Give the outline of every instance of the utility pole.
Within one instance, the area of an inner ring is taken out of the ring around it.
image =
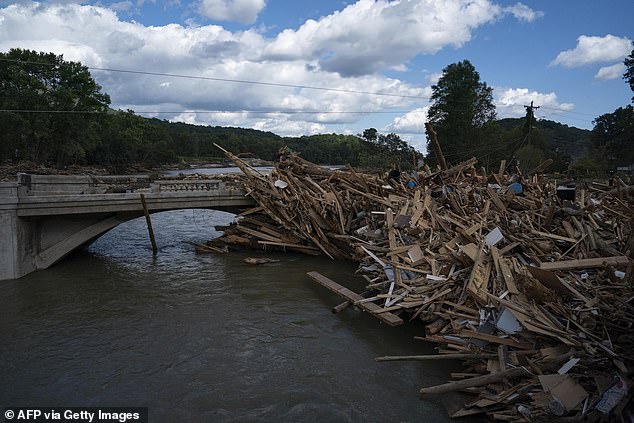
[[[534,110],[538,109],[541,107],[539,106],[535,106],[533,105],[533,101],[531,101],[530,106],[524,105],[526,109],[527,113],[526,117],[527,119],[527,137],[530,145],[530,137],[531,129],[534,119],[535,121],[534,114]]]

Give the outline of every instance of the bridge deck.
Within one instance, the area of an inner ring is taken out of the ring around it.
[[[160,180],[152,182],[142,175],[138,176],[113,177],[96,180],[87,176],[53,176],[20,174],[17,184],[0,184],[0,210],[16,210],[19,217],[139,211],[143,210],[140,200],[140,193],[144,194],[150,212],[190,208],[207,208],[225,210],[233,210],[254,205],[254,201],[248,197],[238,184],[219,179]]]
[[[205,208],[236,212],[254,205],[253,199],[246,195],[239,185],[229,180],[209,179],[162,180],[150,182],[149,178],[136,176],[114,177],[96,179],[89,176],[51,176],[19,174],[17,183],[0,183],[0,280],[19,278],[36,270],[48,268],[73,250],[90,241],[123,222],[144,215],[140,194],[144,195],[150,212],[195,208]]]

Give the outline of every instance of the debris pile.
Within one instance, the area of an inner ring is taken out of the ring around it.
[[[631,398],[629,376],[634,365],[634,312],[633,275],[634,233],[632,226],[634,189],[619,182],[615,188],[595,183],[574,189],[572,197],[553,181],[545,181],[536,173],[507,176],[502,165],[498,173],[487,175],[475,171],[476,158],[442,171],[427,170],[410,174],[393,174],[388,178],[357,172],[351,169],[333,171],[314,165],[285,150],[270,175],[262,175],[233,155],[226,153],[246,174],[245,187],[257,203],[223,238],[225,243],[283,248],[359,261],[359,272],[369,283],[364,297],[330,286],[349,301],[377,316],[396,316],[388,321],[421,320],[426,324],[424,340],[438,345],[439,356],[380,357],[377,361],[463,359],[465,371],[454,374],[448,384],[420,389],[422,396],[460,390],[472,396],[449,413],[453,417],[483,414],[500,421],[543,421],[561,417],[607,419],[620,415]],[[313,279],[335,284],[313,271]]]

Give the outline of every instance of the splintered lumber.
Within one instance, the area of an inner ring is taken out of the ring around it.
[[[277,259],[265,258],[259,258],[249,257],[244,259],[244,263],[245,262],[249,264],[256,265],[271,263],[276,263],[281,261]]]
[[[318,251],[318,249],[314,247],[306,245],[295,244],[279,242],[267,241],[259,241],[257,242],[263,245],[270,245],[300,249],[315,251]]]
[[[460,163],[450,168],[443,171],[442,174],[445,177],[449,178],[458,174],[465,169],[473,167],[477,163],[477,159],[474,157],[470,159]]]
[[[202,244],[194,242],[188,241],[182,241],[184,242],[194,246],[197,252],[212,252],[219,253],[223,254],[229,252],[225,249],[219,248],[212,245]]]
[[[545,171],[551,164],[552,166],[553,161],[552,159],[547,159],[536,167],[528,172],[528,176],[538,173],[541,173]]]
[[[306,273],[311,279],[347,300],[354,303],[364,299],[362,296],[346,288],[315,271]],[[389,312],[385,312],[378,314],[376,313],[382,309],[374,303],[368,302],[366,303],[358,303],[358,307],[359,307],[391,326],[397,326],[403,324],[403,320],[399,317]]]
[[[379,362],[390,361],[431,361],[454,360],[458,359],[462,360],[473,359],[487,359],[496,358],[497,354],[481,354],[458,353],[454,354],[439,354],[421,355],[399,356],[384,356],[375,358],[375,361]]]
[[[623,266],[627,265],[632,261],[628,257],[622,256],[616,256],[612,257],[606,257],[586,259],[549,262],[540,263],[540,268],[544,270],[562,270],[583,269],[587,269],[606,266]]]
[[[332,308],[332,312],[336,314],[342,311],[352,304],[351,302],[346,300],[346,301],[343,302]]]
[[[431,143],[432,148],[437,159],[439,164],[440,164],[441,170],[447,170],[448,168],[447,163],[439,143],[437,137],[437,135],[431,123],[427,122],[425,124],[426,131],[429,136]]]
[[[350,169],[329,170],[310,163],[284,148],[270,175],[262,175],[240,162],[235,163],[245,172],[244,189],[259,206],[224,230],[226,243],[261,249],[289,249],[359,262],[358,274],[367,281],[366,290],[361,296],[313,271],[308,276],[347,300],[332,310],[336,312],[352,304],[393,326],[404,322],[423,323],[425,336],[413,338],[436,344],[439,355],[380,356],[377,361],[413,361],[460,360],[466,368],[450,377],[464,379],[438,387],[425,388],[422,393],[464,391],[477,396],[458,410],[449,411],[450,417],[484,413],[489,419],[511,421],[549,421],[565,410],[567,418],[581,420],[606,394],[605,390],[618,374],[631,374],[634,361],[634,206],[633,189],[619,182],[613,193],[607,184],[578,185],[578,196],[562,201],[557,188],[568,182],[551,180],[541,174],[547,162],[526,180],[515,166],[508,175],[505,162],[493,174],[475,173],[476,159],[443,166],[441,171],[428,169],[396,175],[364,173]],[[568,383],[589,395],[583,407],[557,409],[561,401],[542,388],[536,376],[553,375],[573,357],[575,365],[564,369]]]
[[[532,345],[529,343],[523,342],[525,343],[518,342],[514,340],[486,334],[477,332],[469,331],[464,331],[459,334],[464,337],[468,337],[494,343],[511,346],[515,348],[528,350],[532,348]]]
[[[565,237],[554,234],[542,232],[534,230],[531,230],[531,234],[532,233],[541,237],[546,237],[551,238],[556,240],[567,241],[565,242],[575,243],[577,240],[573,238]]]
[[[528,373],[524,368],[518,367],[520,368],[512,368],[504,371],[457,381],[453,381],[448,383],[420,389],[419,394],[426,395],[440,394],[462,390],[466,388],[481,386],[501,381],[507,378],[512,378],[528,374]]]

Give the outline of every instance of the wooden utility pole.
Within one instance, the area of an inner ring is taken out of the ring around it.
[[[149,211],[145,199],[144,194],[140,194],[141,201],[143,208],[149,234],[153,252],[154,256],[157,254],[158,250],[153,230],[150,216]]]
[[[528,130],[527,134],[529,145],[530,143],[530,135],[533,122],[535,120],[534,115],[534,110],[538,109],[541,107],[539,106],[535,106],[533,105],[533,101],[531,101],[530,106],[524,105],[526,109],[527,113],[527,126],[528,124],[527,132]]]
[[[430,122],[426,122],[425,125],[426,130],[431,142],[431,145],[435,155],[442,170],[444,171],[448,169],[447,163],[443,154],[440,146],[437,139],[437,135]]]

